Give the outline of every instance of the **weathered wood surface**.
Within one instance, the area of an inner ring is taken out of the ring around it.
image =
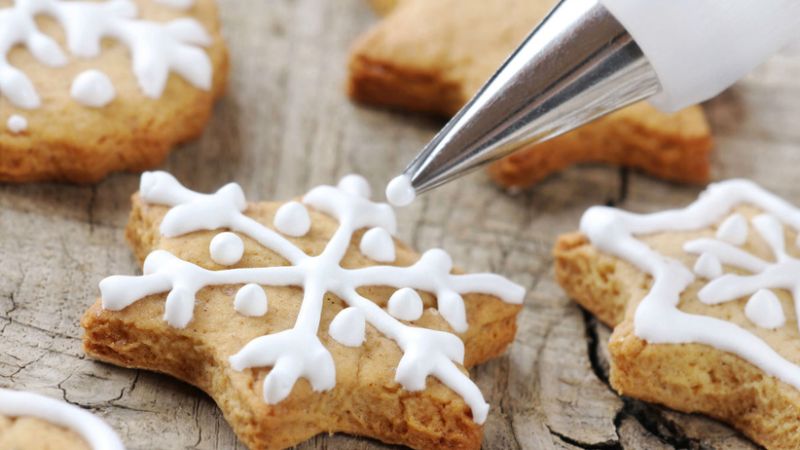
[[[524,193],[512,197],[495,188],[481,173],[427,195],[400,216],[400,236],[419,248],[444,246],[465,269],[498,271],[530,288],[516,341],[507,355],[473,371],[493,410],[485,428],[485,449],[609,448],[699,448],[742,449],[754,447],[728,427],[702,417],[681,414],[633,400],[619,398],[607,385],[605,347],[609,332],[568,300],[553,281],[550,248],[557,234],[575,228],[581,213],[592,204],[614,202],[635,210],[649,211],[686,204],[696,196],[698,188],[675,186],[634,174],[624,177],[614,168],[586,167],[569,170]],[[139,270],[122,237],[131,194],[137,187],[138,175],[119,174],[94,187],[49,184],[0,186],[0,386],[39,391],[90,408],[112,423],[131,449],[242,449],[212,401],[193,388],[161,375],[117,368],[88,360],[81,351],[79,317],[97,296],[97,282],[105,275],[134,273]],[[442,123],[423,118],[353,106],[344,95],[345,59],[349,43],[375,19],[363,0],[221,1],[233,68],[230,88],[203,138],[175,152],[163,166],[194,189],[211,190],[232,179],[240,182],[251,199],[283,199],[300,194],[313,185],[334,181],[350,171],[365,174],[376,188],[397,172]],[[800,61],[800,49],[787,51],[708,105],[717,140],[715,178],[750,177],[795,202],[800,202]],[[323,435],[299,448],[365,449],[386,447],[366,439]]]

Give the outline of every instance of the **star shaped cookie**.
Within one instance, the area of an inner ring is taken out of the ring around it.
[[[581,219],[581,232],[561,236],[555,247],[557,280],[567,293],[614,330],[609,343],[611,358],[610,383],[620,394],[662,404],[679,411],[703,413],[729,423],[766,448],[800,448],[800,335],[797,310],[800,298],[800,210],[748,180],[732,180],[711,185],[696,202],[682,209],[640,215],[605,207],[593,207]]]
[[[364,103],[450,116],[463,106],[556,2],[548,0],[403,0],[399,1],[373,0],[381,11],[390,11],[384,19],[361,37],[353,46],[350,57],[348,87],[351,98]],[[708,180],[712,142],[709,127],[701,108],[696,106],[673,114],[662,113],[646,103],[639,103],[611,114],[577,130],[547,142],[522,150],[492,165],[488,171],[495,181],[505,187],[527,187],[554,173],[576,163],[595,162],[631,167],[664,179],[701,184]]]
[[[447,448],[472,449],[481,446],[482,429],[489,407],[465,369],[499,355],[512,342],[525,289],[495,274],[461,274],[444,251],[436,248],[420,255],[394,239],[395,217],[390,205],[369,201],[370,189],[363,177],[347,176],[336,186],[317,186],[299,200],[282,203],[247,203],[240,187],[232,182],[212,194],[200,194],[184,187],[168,173],[144,173],[139,193],[134,196],[127,237],[144,270],[142,276],[112,276],[100,282],[101,298],[84,314],[84,350],[92,357],[118,365],[164,372],[201,388],[214,399],[240,439],[251,449],[287,448],[320,433],[345,432],[421,449]]]

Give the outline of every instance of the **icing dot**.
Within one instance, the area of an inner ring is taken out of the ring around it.
[[[26,130],[28,125],[27,119],[19,115],[16,114],[9,117],[7,121],[7,129],[13,133],[18,134]]]
[[[97,70],[87,70],[76,76],[72,84],[70,92],[73,99],[85,106],[96,108],[100,108],[105,106],[111,102],[116,96],[116,91],[111,81],[105,73]]]
[[[702,253],[694,265],[694,272],[701,277],[708,279],[713,279],[722,275],[722,266],[718,258],[712,254],[708,253]]]
[[[238,263],[242,258],[244,250],[244,245],[242,239],[234,233],[230,232],[223,232],[216,235],[211,241],[209,246],[209,250],[212,260],[218,264],[228,266]]]
[[[263,316],[268,310],[268,300],[265,292],[260,285],[253,283],[249,283],[240,288],[236,294],[234,300],[234,309],[239,313],[245,316],[254,317]]]
[[[452,258],[450,256],[444,249],[435,248],[427,251],[423,254],[423,258],[430,262],[431,265],[440,269],[445,272],[449,272],[452,268],[453,264]]]
[[[350,347],[358,347],[365,341],[365,315],[361,310],[355,307],[348,307],[337,314],[334,318],[329,327],[329,335],[340,344]]]
[[[416,193],[412,185],[409,177],[405,175],[399,175],[390,181],[386,189],[386,196],[390,204],[399,207],[406,206],[412,203],[416,197]]]
[[[384,228],[376,227],[368,230],[362,237],[359,248],[362,253],[374,261],[379,262],[392,262],[396,259],[395,250],[395,244],[390,234]]]
[[[298,202],[292,201],[281,206],[276,213],[273,223],[276,228],[282,233],[290,236],[297,237],[305,235],[310,229],[310,217],[305,206]]]
[[[342,178],[339,182],[337,186],[339,189],[352,195],[356,195],[366,199],[370,198],[371,194],[371,189],[366,179],[360,175],[349,174]]]
[[[771,291],[767,289],[759,289],[756,293],[751,296],[745,307],[745,315],[753,323],[762,328],[773,329],[781,327],[785,324],[785,316],[780,302],[776,295]]]
[[[746,219],[742,215],[737,213],[732,215],[723,221],[718,228],[716,233],[716,237],[721,240],[737,246],[743,245],[746,241],[748,232],[748,225]]]
[[[414,289],[408,288],[401,288],[393,293],[390,298],[388,304],[388,312],[394,317],[401,320],[412,321],[417,320],[422,316],[423,310],[423,303],[419,295]]]

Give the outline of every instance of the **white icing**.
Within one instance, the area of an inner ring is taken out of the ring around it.
[[[395,245],[391,236],[385,229],[378,227],[370,229],[362,236],[359,247],[362,253],[371,259],[377,262],[382,262],[389,263],[394,261],[396,257],[395,250]]]
[[[63,66],[69,61],[56,42],[37,28],[35,16],[44,15],[54,18],[64,29],[70,54],[84,58],[98,57],[101,50],[101,41],[108,38],[118,40],[129,48],[133,70],[143,94],[152,98],[160,98],[170,72],[174,72],[199,89],[207,90],[211,88],[212,68],[209,57],[201,47],[209,46],[212,40],[201,24],[192,18],[182,18],[163,23],[139,19],[136,4],[129,0],[112,0],[103,2],[52,0],[16,0],[11,7],[0,9],[0,92],[19,108],[32,109],[40,107],[41,100],[30,79],[21,71],[10,64],[7,58],[9,51],[17,45],[24,45],[40,63],[52,67]],[[176,3],[182,0],[171,0]]]
[[[718,239],[737,246],[743,245],[746,241],[748,232],[748,227],[746,219],[741,214],[737,213],[732,215],[722,222],[718,228],[716,234],[717,239]]]
[[[96,108],[101,108],[112,102],[116,95],[116,91],[111,81],[105,73],[97,70],[88,70],[79,74],[73,81],[70,93],[73,99],[85,106]]]
[[[11,115],[7,121],[7,129],[13,133],[18,134],[26,130],[28,126],[27,118],[15,114]]]
[[[581,219],[581,229],[599,250],[630,262],[639,269],[653,277],[651,289],[638,306],[634,317],[634,334],[651,343],[702,343],[738,355],[768,373],[797,388],[800,388],[800,367],[784,358],[759,337],[731,322],[708,316],[686,313],[677,308],[681,294],[694,279],[694,275],[679,261],[661,255],[634,236],[667,231],[697,230],[713,226],[738,205],[752,204],[774,217],[774,220],[800,231],[800,210],[748,180],[734,180],[713,184],[692,204],[683,209],[669,210],[645,216],[605,207],[591,207]],[[793,294],[796,309],[800,303],[800,261],[784,255],[777,262],[767,262],[738,248],[726,241],[704,238],[685,243],[684,251],[699,254],[705,252],[715,255],[723,264],[754,273],[752,275],[725,274],[706,284],[697,294],[701,301],[711,304],[734,300],[754,293],[761,289],[785,289]],[[754,225],[763,238],[764,229],[770,229],[772,220],[757,221]],[[773,235],[764,240],[779,244]]]
[[[156,2],[175,9],[182,10],[187,10],[194,6],[195,0],[155,0]]]
[[[238,290],[235,296],[234,303],[234,309],[241,314],[250,317],[260,317],[267,313],[268,309],[268,302],[266,294],[260,285],[253,283],[248,283]]]
[[[329,330],[329,335],[340,344],[349,347],[358,347],[362,345],[365,339],[365,335],[366,319],[363,311],[356,307],[348,307],[339,312],[330,323]]]
[[[337,185],[339,189],[352,195],[357,195],[368,200],[371,196],[371,189],[365,178],[359,175],[349,174],[342,178]]]
[[[388,302],[388,312],[394,317],[401,320],[412,321],[418,320],[422,316],[423,310],[423,303],[420,296],[414,289],[408,288],[401,288],[393,293]]]
[[[81,408],[58,400],[34,393],[9,390],[0,388],[0,415],[12,417],[31,417],[40,419],[49,423],[67,428],[73,431],[83,438],[92,450],[124,450],[124,446],[115,431],[101,419]]]
[[[713,279],[721,275],[723,271],[721,263],[717,257],[710,253],[702,253],[694,265],[694,271],[697,275],[707,279]]]
[[[745,309],[746,317],[752,322],[761,328],[774,329],[781,327],[785,324],[785,316],[779,300],[773,292],[767,289],[759,289],[756,293],[752,295],[746,304]]]
[[[399,175],[389,182],[386,188],[386,196],[390,204],[399,207],[407,206],[413,202],[416,196],[415,190],[411,184],[411,181],[409,177],[405,175]]]
[[[320,255],[310,256],[281,235],[243,214],[247,206],[241,189],[235,184],[226,185],[213,194],[200,194],[186,189],[172,176],[163,172],[150,172],[142,175],[140,195],[144,202],[171,206],[159,226],[163,235],[172,236],[203,230],[226,228],[248,236],[287,260],[289,265],[211,271],[182,260],[164,250],[156,250],[146,257],[142,276],[111,276],[100,282],[103,308],[119,310],[148,295],[168,292],[164,319],[175,327],[185,327],[191,319],[196,292],[207,286],[252,283],[274,286],[298,286],[303,288],[303,297],[294,327],[254,339],[229,359],[232,369],[239,371],[256,367],[272,367],[263,386],[264,400],[272,405],[286,398],[299,377],[306,378],[317,392],[335,387],[336,371],[332,357],[317,337],[326,292],[335,295],[350,307],[358,309],[372,327],[397,343],[403,353],[394,379],[409,391],[425,389],[427,376],[435,377],[462,397],[472,410],[474,420],[480,424],[486,419],[488,407],[477,387],[456,364],[463,364],[464,346],[460,338],[453,333],[405,325],[356,290],[363,286],[407,287],[433,293],[437,298],[441,316],[457,331],[467,330],[463,293],[482,293],[496,296],[509,303],[521,304],[525,289],[495,274],[451,274],[452,262],[444,251],[436,249],[425,252],[417,262],[408,267],[378,266],[348,269],[340,266],[355,231],[363,228],[380,227],[394,233],[396,229],[395,213],[388,204],[374,203],[363,197],[333,186],[317,186],[303,197],[304,204],[336,219],[340,225]]]
[[[309,214],[305,206],[298,202],[293,201],[283,204],[276,213],[273,224],[277,230],[286,235],[294,237],[299,237],[307,234],[310,229],[311,223]]]
[[[213,261],[218,264],[228,266],[238,263],[242,258],[244,251],[244,244],[241,238],[234,233],[228,232],[223,232],[216,235],[211,241],[209,247],[209,252]]]

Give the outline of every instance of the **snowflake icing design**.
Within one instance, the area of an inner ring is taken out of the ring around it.
[[[252,284],[303,287],[303,299],[293,328],[253,339],[228,360],[236,371],[257,367],[272,367],[263,384],[263,399],[270,404],[278,403],[289,395],[299,377],[306,378],[316,392],[334,388],[336,371],[331,354],[318,338],[324,294],[333,293],[348,305],[331,322],[328,332],[335,341],[347,346],[359,346],[363,343],[365,324],[369,325],[397,343],[403,353],[394,380],[410,391],[424,390],[427,376],[434,376],[462,397],[471,409],[476,423],[483,423],[489,409],[479,389],[456,364],[463,364],[464,346],[460,338],[452,333],[413,326],[400,321],[418,317],[421,302],[414,289],[435,293],[439,313],[457,333],[467,330],[467,320],[462,293],[492,294],[509,303],[522,303],[525,288],[495,274],[451,275],[452,261],[442,249],[426,251],[417,262],[407,267],[380,265],[349,269],[340,266],[355,231],[366,228],[374,235],[395,233],[396,223],[393,209],[387,204],[369,201],[369,185],[362,177],[349,175],[336,186],[320,186],[313,189],[299,202],[286,203],[278,210],[274,223],[279,233],[246,216],[247,203],[240,187],[232,182],[212,194],[201,194],[185,188],[172,176],[162,171],[142,174],[140,195],[144,202],[171,206],[160,225],[161,235],[173,237],[201,230],[225,229],[248,236],[289,261],[289,266],[208,270],[181,259],[164,250],[153,251],[145,259],[142,276],[112,276],[100,282],[103,308],[118,311],[146,296],[166,292],[165,318],[171,326],[183,328],[192,320],[196,293],[206,286],[244,284],[236,296],[237,305],[256,297],[256,314],[267,311],[262,289],[252,289]],[[306,234],[307,206],[335,218],[340,225],[321,253],[311,257],[281,235]],[[387,286],[397,288],[387,311],[357,292],[361,286]],[[394,256],[394,243],[390,238],[391,250],[378,252],[384,260]],[[231,245],[233,256],[240,255],[235,238]]]
[[[752,226],[769,248],[775,261],[767,261],[740,248],[746,243],[748,231],[747,221],[741,214],[736,213],[727,218],[719,227],[716,238],[703,238],[690,241],[684,244],[684,251],[699,256],[695,269],[695,273],[711,280],[698,292],[698,299],[705,304],[718,304],[735,300],[745,296],[750,296],[745,308],[747,317],[757,325],[766,328],[778,328],[786,322],[779,301],[771,289],[784,289],[792,294],[796,310],[799,304],[800,294],[800,261],[787,253],[783,225],[773,214],[761,214],[751,219]],[[751,273],[751,275],[741,275],[730,273],[722,274],[722,263]]]
[[[0,10],[0,93],[18,107],[28,109],[38,108],[41,104],[40,98],[30,79],[20,70],[8,63],[8,54],[16,45],[24,45],[39,62],[52,68],[67,65],[68,59],[56,41],[38,29],[34,18],[40,15],[46,15],[56,20],[64,28],[68,50],[75,56],[86,58],[96,57],[100,54],[102,39],[109,38],[117,40],[127,46],[131,54],[133,70],[142,92],[151,99],[160,97],[165,87],[170,71],[175,72],[199,89],[207,90],[211,88],[212,72],[211,62],[202,47],[210,45],[211,39],[201,24],[192,18],[181,18],[162,23],[139,19],[136,4],[129,0],[112,0],[103,2],[50,0],[15,0],[13,6]]]

